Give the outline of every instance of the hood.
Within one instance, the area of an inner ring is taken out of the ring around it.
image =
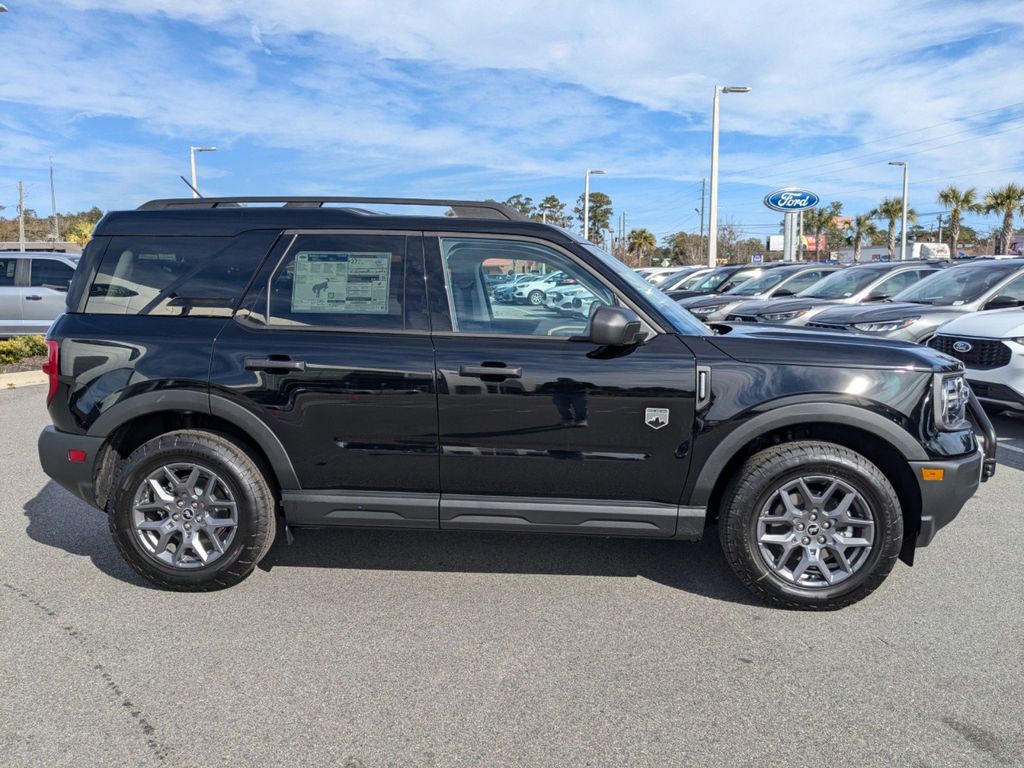
[[[759,315],[770,313],[796,311],[830,303],[822,299],[791,297],[787,297],[771,300],[746,301],[734,308],[730,314]]]
[[[824,310],[815,317],[815,322],[821,323],[849,325],[857,323],[878,322],[897,320],[915,316],[926,317],[931,315],[944,316],[952,316],[963,312],[955,307],[933,305],[905,302],[899,303],[876,303],[834,306]]]
[[[705,306],[724,305],[735,302],[747,297],[734,297],[727,294],[709,294],[692,296],[688,298],[684,298],[678,301],[681,306],[687,309]]]
[[[840,367],[900,370],[935,371],[947,372],[959,370],[963,367],[958,361],[931,348],[913,343],[844,333],[832,333],[804,329],[800,327],[718,323],[712,325],[720,334],[708,340],[722,352],[741,362],[756,364]]]
[[[1024,337],[1024,308],[1011,308],[1007,309],[975,312],[953,319],[938,328],[937,333],[944,335],[959,335],[977,338],[1017,338]]]

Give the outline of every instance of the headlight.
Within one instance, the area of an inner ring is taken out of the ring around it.
[[[935,424],[938,429],[944,431],[953,431],[965,428],[966,424],[965,415],[969,397],[969,389],[963,374],[935,374],[933,389],[934,395]]]
[[[906,328],[914,322],[920,319],[919,315],[899,320],[859,323],[855,323],[852,327],[864,332],[881,333],[896,331]]]
[[[784,321],[793,319],[801,316],[807,313],[807,309],[793,311],[763,314],[762,318],[769,321]]]
[[[705,317],[719,310],[727,304],[722,304],[708,305],[691,308],[688,310],[697,317]]]

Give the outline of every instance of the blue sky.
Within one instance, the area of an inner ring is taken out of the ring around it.
[[[11,12],[0,15],[0,205],[14,207],[17,179],[26,181],[29,207],[49,213],[48,159],[54,157],[59,209],[130,208],[149,198],[189,194],[177,175],[188,175],[188,145],[217,145],[218,152],[199,156],[201,189],[208,195],[332,194],[504,198],[516,193],[576,201],[586,167],[608,170],[593,182],[635,226],[646,226],[659,236],[699,227],[700,179],[709,172],[711,98],[715,82],[749,85],[751,94],[723,96],[720,215],[754,237],[775,231],[779,217],[762,206],[763,195],[781,185],[802,185],[858,214],[900,191],[901,174],[886,161],[905,158],[911,166],[911,205],[924,214],[939,211],[934,192],[950,181],[981,189],[1024,178],[1024,2],[915,2],[685,4],[677,2],[399,2],[236,0],[4,0]],[[992,217],[970,222],[995,226]]]

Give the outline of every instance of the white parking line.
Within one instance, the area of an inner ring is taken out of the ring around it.
[[[1003,443],[998,443],[998,448],[1013,451],[1017,453],[1024,454],[1024,448],[1014,446]]]

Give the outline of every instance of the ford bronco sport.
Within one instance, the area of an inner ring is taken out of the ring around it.
[[[795,329],[704,325],[622,263],[565,230],[526,220],[502,205],[476,202],[349,198],[207,198],[151,201],[134,211],[109,213],[98,225],[47,340],[50,425],[38,441],[42,466],[58,483],[107,514],[114,540],[127,561],[150,582],[175,590],[216,590],[242,581],[269,550],[276,528],[346,526],[565,533],[698,540],[716,523],[727,559],[747,587],[779,606],[837,609],[867,595],[883,581],[899,556],[906,562],[954,517],[994,468],[994,431],[966,385],[961,362],[924,346]],[[560,272],[595,298],[588,316],[566,317],[543,305],[498,304],[486,276],[497,273]],[[447,215],[422,215],[427,205],[446,207]]]

